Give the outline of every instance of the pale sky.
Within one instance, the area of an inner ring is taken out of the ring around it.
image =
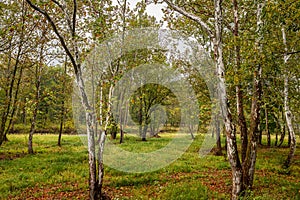
[[[156,17],[157,21],[160,21],[162,18],[164,14],[163,15],[162,9],[167,5],[164,3],[162,4],[151,4],[147,6],[146,11],[148,14],[148,15]],[[127,1],[132,9],[134,8],[137,3],[137,2],[141,2],[143,0],[129,0]],[[116,4],[117,4],[117,0],[113,0],[113,3]]]

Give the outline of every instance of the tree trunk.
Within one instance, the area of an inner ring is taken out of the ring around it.
[[[194,133],[193,135],[193,130],[192,125],[188,125],[189,131],[191,135],[192,140],[196,139],[195,138]],[[158,133],[157,134],[158,136]]]
[[[241,152],[242,162],[245,160],[247,148],[248,141],[247,130],[246,120],[244,115],[243,94],[242,86],[241,81],[239,78],[241,76],[240,71],[241,56],[240,53],[240,47],[238,43],[239,41],[239,21],[238,8],[238,4],[237,0],[233,0],[233,4],[234,22],[234,29],[233,34],[234,32],[235,52],[235,58],[236,72],[236,76],[238,80],[236,87],[236,96],[237,104],[238,124],[240,129],[241,139],[242,146],[241,144]]]
[[[146,124],[144,124],[142,131],[142,141],[147,141],[146,137],[147,133],[148,125]]]
[[[268,114],[267,104],[266,106],[265,104],[265,129],[267,136],[267,146],[270,147],[271,145],[271,137],[269,129]]]
[[[99,102],[100,100],[99,111],[99,126],[100,130],[103,130],[103,83],[101,80],[100,85],[100,98]]]
[[[280,138],[278,147],[282,147],[281,146],[283,143],[285,138],[285,134],[286,130],[285,132],[285,126],[283,126]]]
[[[33,140],[33,135],[35,131],[36,119],[37,112],[37,108],[36,107],[33,114],[32,123],[31,121],[31,125],[28,141],[28,152],[29,154],[33,154],[34,153],[33,148],[32,142]]]
[[[104,146],[106,138],[106,134],[105,131],[102,131],[100,135],[98,145],[99,145],[98,154],[98,184],[96,188],[100,191],[97,194],[97,198],[94,199],[102,199],[103,195],[101,190],[103,185],[104,169],[103,158]]]
[[[120,143],[121,145],[124,141],[124,134],[123,127],[124,126],[120,127]]]
[[[31,0],[25,0],[32,8],[40,13],[45,17],[55,34],[59,40],[61,45],[70,59],[73,67],[76,78],[76,82],[78,87],[82,105],[85,111],[86,119],[87,133],[88,141],[89,163],[89,198],[92,200],[99,199],[99,194],[101,194],[101,189],[98,183],[96,174],[97,174],[95,154],[95,132],[94,128],[96,123],[95,116],[94,108],[90,105],[84,84],[81,69],[80,53],[77,44],[76,26],[77,22],[77,18],[78,4],[77,0],[73,0],[73,5],[72,9],[73,13],[71,18],[67,13],[66,7],[60,6],[65,17],[65,22],[69,23],[68,31],[71,41],[72,48],[68,47],[67,41],[64,36],[59,30],[57,26],[52,19],[48,12],[37,6],[38,5],[33,4]],[[99,171],[98,174],[100,174],[104,171]],[[98,154],[102,154],[102,152],[98,152]],[[109,117],[105,120],[108,121]],[[59,2],[55,3],[59,5]],[[108,115],[111,113],[108,111]],[[99,170],[103,170],[101,167]],[[108,105],[110,106],[111,101]]]
[[[60,124],[59,132],[58,143],[59,148],[61,145],[61,140],[63,129],[65,114],[64,101],[62,101],[62,106],[61,110],[62,109],[61,111]]]
[[[214,119],[216,120],[216,135],[217,143],[216,141],[217,146],[217,150],[215,154],[218,156],[219,156],[223,155],[222,150],[221,138],[220,129],[220,124],[218,119]]]
[[[227,149],[227,142],[226,131],[224,131],[225,133],[225,142],[224,146],[226,154],[227,155],[228,154]]]
[[[259,128],[259,136],[258,141],[259,145],[262,145],[262,130],[263,129]]]
[[[101,194],[101,188],[97,188],[98,183],[97,178],[96,158],[95,153],[96,153],[95,144],[95,131],[94,129],[96,121],[95,120],[95,116],[94,110],[90,105],[85,89],[84,83],[82,79],[82,75],[81,73],[80,66],[78,66],[78,70],[76,74],[76,80],[80,95],[83,107],[84,107],[86,119],[87,132],[88,148],[89,171],[89,197],[91,200],[98,199],[99,194]],[[98,152],[101,153],[103,152]]]
[[[278,118],[275,113],[274,116],[276,123],[276,134],[275,143],[275,147],[279,146],[278,145],[278,132],[282,131],[281,130],[281,126]]]
[[[23,67],[21,65],[20,69],[18,78],[17,74],[21,57],[24,40],[24,29],[25,17],[23,12],[22,15],[22,29],[20,38],[21,38],[19,42],[17,56],[13,68],[12,72],[9,72],[13,75],[9,75],[7,79],[7,87],[5,92],[6,94],[5,98],[7,103],[4,107],[4,109],[3,113],[1,117],[0,134],[0,146],[1,146],[3,142],[8,141],[7,137],[13,118],[15,114],[16,104],[18,99],[18,95],[21,81],[23,71]],[[12,52],[10,52],[8,64],[6,64],[10,67],[12,59]],[[15,83],[15,82],[17,79],[17,83],[15,87]],[[15,91],[13,91],[14,86],[15,88],[16,87]],[[24,4],[22,8],[24,9]]]
[[[279,146],[280,148],[283,143],[285,138],[286,133],[285,122],[285,117],[284,112],[282,106],[281,108],[281,117],[282,123],[280,123],[281,129],[280,128],[281,132],[278,148]]]
[[[95,136],[93,127],[94,123],[94,118],[93,113],[87,111],[86,109],[86,113],[87,131],[88,140],[89,164],[89,197],[91,200],[98,199],[97,197],[100,192],[101,194],[101,188],[97,188],[97,175],[96,177],[97,171],[96,166],[95,147]]]
[[[253,90],[251,110],[251,122],[250,126],[249,139],[245,161],[243,163],[243,183],[245,190],[252,189],[254,177],[255,168],[257,153],[257,144],[259,132],[260,118],[261,97],[262,95],[262,85],[261,81],[262,71],[261,61],[259,60],[255,69],[253,77]],[[265,0],[262,2],[258,3],[257,8],[257,31],[258,37],[256,41],[256,47],[262,55],[262,46],[261,41],[263,38],[262,29],[263,23],[262,18],[262,14],[263,8],[265,4]]]
[[[29,154],[33,154],[34,153],[32,144],[33,136],[36,127],[36,123],[38,111],[40,101],[41,91],[41,83],[43,62],[44,44],[42,44],[39,54],[39,60],[37,64],[36,63],[35,74],[35,92],[34,107],[33,114],[29,136],[28,143],[28,152]],[[42,34],[42,37],[44,37],[44,31]]]
[[[236,85],[237,101],[238,121],[239,127],[240,127],[241,141],[241,150],[242,162],[244,162],[246,156],[248,140],[248,136],[247,129],[246,120],[244,114],[243,98],[243,94],[240,83],[237,87]]]
[[[232,189],[232,199],[235,200],[239,198],[239,196],[243,190],[242,180],[243,178],[242,168],[238,154],[235,129],[234,125],[232,122],[232,117],[230,112],[228,103],[226,87],[225,82],[225,70],[223,60],[222,37],[222,6],[221,8],[222,0],[214,0],[215,12],[215,32],[214,47],[214,51],[216,62],[216,67],[219,80],[218,87],[219,97],[221,105],[221,110],[223,115],[226,133],[227,143],[227,153],[229,161],[231,165],[232,173],[232,182],[233,180]]]
[[[296,138],[294,130],[292,123],[292,115],[291,111],[289,107],[289,79],[286,65],[289,58],[287,54],[288,49],[287,48],[287,43],[286,38],[285,29],[286,28],[282,27],[282,31],[283,41],[285,47],[284,62],[285,66],[284,79],[284,108],[286,123],[288,128],[289,136],[289,142],[290,150],[287,158],[284,164],[284,167],[289,168],[290,166],[296,150]]]
[[[63,99],[61,103],[62,107],[61,108],[60,125],[59,132],[58,142],[58,146],[61,146],[61,140],[63,129],[65,117],[65,84],[66,86],[65,82],[65,78],[63,81],[63,85],[62,89],[63,88],[62,92],[63,96]],[[67,58],[66,56],[64,67],[64,75],[68,74],[67,73]]]
[[[254,82],[255,94],[254,92],[253,97],[251,109],[251,123],[249,137],[250,142],[248,144],[246,157],[244,162],[243,163],[243,171],[244,169],[243,176],[243,184],[246,190],[247,189],[252,189],[254,177],[256,159],[257,155],[257,144],[259,133],[258,127],[260,122],[260,112],[261,90],[261,86],[260,82],[261,74],[261,68],[262,67],[258,66],[258,71],[255,72],[258,76],[255,75]]]
[[[31,123],[30,134],[29,132],[28,147],[28,152],[29,154],[33,154],[34,153],[32,144],[33,138],[33,134],[35,133],[36,123],[38,109],[40,97],[40,82],[41,78],[39,74],[37,79],[36,88],[35,106],[34,108],[33,115]],[[39,68],[38,66],[37,68]]]
[[[122,144],[124,141],[124,130],[123,130],[125,126],[125,119],[126,113],[127,111],[125,107],[125,111],[122,107],[122,105],[119,105],[119,118],[120,134],[120,139],[119,143]],[[121,101],[118,102],[123,102],[124,100],[124,94],[122,93],[120,97]],[[127,107],[127,102],[126,105]]]

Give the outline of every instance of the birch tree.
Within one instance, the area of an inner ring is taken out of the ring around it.
[[[61,107],[60,120],[59,131],[58,142],[58,146],[61,146],[61,141],[63,129],[65,120],[65,116],[66,114],[67,108],[65,104],[66,104],[66,97],[67,93],[65,88],[67,84],[66,83],[66,78],[63,78],[62,83],[61,96]],[[67,76],[67,60],[68,62],[67,55],[64,64],[64,71],[62,76],[65,77]]]
[[[237,107],[238,123],[240,129],[241,139],[241,156],[242,162],[245,160],[246,156],[248,140],[247,131],[247,126],[245,117],[244,112],[244,104],[243,99],[244,95],[242,87],[241,74],[241,56],[240,49],[241,51],[240,42],[240,29],[239,31],[240,24],[239,9],[239,5],[237,0],[232,0],[233,8],[234,27],[233,30],[235,58],[236,82],[236,103]]]
[[[40,17],[37,17],[37,20],[33,20],[35,23],[35,29],[32,33],[32,46],[37,47],[31,51],[28,57],[33,63],[32,67],[28,68],[28,75],[35,78],[29,80],[34,87],[32,89],[33,96],[31,98],[32,103],[31,108],[32,112],[31,123],[28,140],[28,154],[34,154],[33,145],[33,136],[36,130],[37,121],[40,104],[42,100],[47,95],[42,91],[42,87],[44,84],[44,77],[46,68],[51,61],[49,54],[51,46],[49,43],[50,34],[46,33],[48,28],[46,23],[45,25]]]
[[[290,167],[290,166],[296,150],[296,137],[292,122],[292,113],[290,109],[289,102],[289,78],[287,68],[287,63],[289,59],[287,43],[285,27],[283,25],[282,27],[282,36],[284,47],[284,93],[283,91],[284,99],[284,109],[285,117],[291,140],[290,146],[290,150],[287,158],[284,164],[284,165],[286,168]]]
[[[81,3],[76,0],[73,0],[72,3],[61,1],[52,0],[48,2],[35,2],[30,0],[26,0],[29,5],[37,12],[45,17],[64,50],[68,56],[72,64],[76,82],[80,95],[83,108],[84,108],[85,112],[88,142],[89,162],[89,199],[101,199],[103,195],[101,189],[102,189],[103,169],[101,160],[97,167],[96,158],[97,154],[101,158],[104,142],[106,137],[104,132],[101,133],[100,148],[98,153],[96,154],[95,124],[96,124],[95,117],[95,112],[91,101],[88,97],[82,75],[82,53],[79,44],[78,38],[80,37],[78,27],[78,9],[86,9]],[[60,17],[60,21],[56,19]],[[98,167],[98,175],[97,172],[97,168]]]
[[[260,56],[257,56],[258,61],[257,61],[253,75],[253,89],[251,109],[251,114],[250,131],[248,137],[249,141],[247,147],[247,151],[245,160],[243,163],[243,167],[244,173],[243,182],[245,189],[252,189],[254,178],[255,166],[257,154],[257,146],[259,130],[258,129],[260,121],[260,110],[261,106],[262,86],[261,82],[262,72],[262,65],[261,61]],[[263,13],[263,9],[265,5],[265,1],[262,1],[257,4],[257,12],[256,10],[257,17],[256,34],[257,32],[256,41],[256,45],[257,51],[261,56],[263,53],[263,48],[262,44],[263,36],[263,19],[262,17]]]
[[[286,1],[284,2],[268,2],[267,6],[268,12],[267,19],[268,17],[268,29],[275,33],[269,36],[270,40],[277,41],[269,44],[270,48],[272,48],[272,54],[276,54],[277,68],[278,73],[276,76],[278,84],[272,87],[278,89],[273,93],[277,93],[276,98],[280,107],[274,114],[281,133],[280,141],[278,146],[281,146],[284,140],[285,132],[285,127],[287,127],[290,141],[289,145],[290,149],[288,156],[283,165],[285,168],[289,168],[295,153],[296,145],[296,133],[294,125],[297,124],[297,113],[299,105],[298,102],[299,87],[298,83],[299,77],[299,66],[298,62],[299,58],[299,37],[300,33],[299,18],[300,14],[299,9],[299,2],[293,1]]]
[[[208,16],[204,16],[198,11],[196,16],[192,11],[199,10],[200,3],[196,5],[197,8],[188,10],[183,6],[178,6],[170,1],[169,0],[165,0],[166,3],[174,10],[198,24],[208,37],[213,46],[214,57],[216,62],[216,68],[219,79],[219,83],[218,87],[222,113],[223,115],[227,140],[227,152],[232,171],[233,178],[232,199],[238,199],[240,195],[244,195],[245,191],[252,188],[253,183],[257,150],[257,139],[260,116],[261,86],[262,63],[258,62],[255,63],[256,66],[253,72],[253,85],[250,126],[250,130],[248,134],[243,109],[243,95],[240,84],[236,86],[238,119],[242,135],[242,162],[240,159],[238,153],[235,129],[235,127],[228,102],[228,93],[226,87],[225,71],[222,45],[223,45],[222,38],[223,27],[232,32],[235,42],[235,60],[236,70],[239,71],[240,61],[241,58],[238,41],[239,33],[239,21],[238,2],[233,0],[232,5],[234,26],[233,29],[229,25],[222,14],[222,1],[214,0],[214,17],[213,15],[214,25],[211,19],[203,20]],[[257,5],[256,12],[256,38],[257,60],[260,60],[259,55],[263,54],[263,48],[262,44],[263,34],[263,22],[262,15],[265,2],[260,0]]]
[[[225,82],[225,71],[223,59],[222,38],[222,1],[218,0],[214,0],[214,30],[205,22],[199,17],[187,11],[168,0],[164,0],[171,8],[183,15],[199,24],[201,28],[205,31],[213,45],[213,50],[215,58],[217,75],[219,79],[218,87],[219,97],[221,104],[221,110],[224,118],[225,130],[226,131],[228,156],[231,166],[232,170],[233,178],[232,199],[238,199],[239,194],[243,191],[242,179],[242,174],[243,176],[242,167],[238,155],[236,137],[235,131],[235,127],[232,120],[232,117],[228,103],[227,96],[227,92]]]
[[[37,57],[39,59],[35,65],[33,71],[34,71],[33,75],[34,79],[34,90],[35,92],[33,100],[33,111],[32,115],[30,131],[29,130],[28,147],[28,152],[29,154],[33,154],[34,153],[33,148],[33,136],[35,132],[37,119],[38,111],[39,106],[41,98],[41,90],[42,72],[44,67],[44,58],[43,60],[44,54],[44,47],[45,43],[41,43],[41,46],[37,53],[38,53]]]

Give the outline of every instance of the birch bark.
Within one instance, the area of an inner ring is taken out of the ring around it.
[[[36,5],[30,0],[25,1],[35,10],[44,16],[50,25],[55,34],[59,40],[61,45],[65,51],[71,62],[75,73],[75,77],[81,100],[82,105],[85,111],[86,122],[87,130],[89,162],[89,198],[92,200],[101,198],[101,181],[98,180],[97,175],[96,159],[95,138],[95,113],[94,109],[89,101],[85,88],[81,70],[81,65],[80,54],[77,42],[76,36],[77,13],[78,7],[77,0],[73,0],[72,15],[69,15],[66,9],[65,3],[60,3],[59,1],[53,0],[51,1],[60,8],[68,29],[68,34],[70,37],[70,46],[67,45],[67,41],[65,37],[66,34],[62,34],[58,28],[57,24],[53,20],[49,13]],[[97,173],[102,176],[102,170]],[[102,152],[98,152],[98,154],[102,154]],[[98,169],[103,170],[103,167]]]
[[[288,168],[290,166],[296,150],[296,137],[293,126],[292,121],[292,115],[291,111],[289,107],[289,78],[286,65],[290,56],[288,54],[287,42],[286,37],[285,29],[286,28],[282,27],[282,33],[283,41],[285,49],[284,58],[284,83],[284,110],[286,121],[287,126],[289,131],[290,139],[290,150],[287,158],[284,164],[284,167]]]
[[[225,69],[223,60],[222,37],[222,0],[214,0],[214,13],[215,21],[214,25],[215,31],[211,30],[209,25],[203,21],[200,17],[194,15],[177,6],[169,0],[164,0],[171,8],[190,19],[196,22],[205,30],[214,46],[214,52],[216,64],[216,69],[217,75],[219,79],[218,88],[218,93],[221,105],[221,110],[223,115],[225,127],[227,144],[227,153],[229,161],[231,165],[233,185],[232,190],[232,199],[238,199],[240,194],[243,190],[243,186],[242,182],[243,178],[243,172],[238,153],[237,147],[235,127],[233,123],[232,117],[228,103],[227,95],[227,91],[225,83]]]

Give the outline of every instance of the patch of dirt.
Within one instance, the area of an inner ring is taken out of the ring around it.
[[[88,193],[88,189],[83,188],[78,185],[78,183],[59,183],[61,184],[45,185],[37,185],[34,187],[28,188],[23,191],[18,197],[14,197],[10,196],[9,199],[16,200],[58,200],[67,199],[65,200],[74,199],[89,199]],[[103,189],[104,194],[112,199],[118,199],[126,197],[130,198],[134,196],[130,193],[131,189],[130,187],[121,187],[117,189],[104,186]]]
[[[85,189],[79,188],[78,184],[70,183],[60,183],[62,184],[48,185],[37,185],[34,187],[25,189],[21,194],[20,196],[16,197],[9,197],[9,199],[18,200],[23,200],[27,199],[34,200],[49,200],[54,199],[52,200],[65,199],[88,199],[88,193]]]
[[[231,193],[231,188],[232,190],[231,183],[232,179],[231,170],[210,169],[206,171],[187,173],[188,172],[182,173],[184,172],[174,174],[170,176],[167,176],[168,179],[173,180],[178,180],[178,181],[183,178],[187,178],[197,174],[202,176],[198,177],[198,178],[202,185],[206,186],[208,189],[218,193]]]
[[[125,188],[125,186],[117,188],[114,188],[105,186],[104,185],[103,190],[106,194],[108,196],[112,199],[122,199],[133,198],[133,194],[131,193],[132,187],[130,186],[126,186]]]
[[[207,176],[203,178],[204,180],[200,182],[211,190],[220,193],[231,193],[232,186],[231,185],[232,177],[231,170],[210,169],[206,172],[202,172],[202,173]]]
[[[7,153],[0,153],[0,160],[13,160],[15,159],[24,157],[24,156],[27,154],[23,152],[21,153],[13,153],[9,152]]]

